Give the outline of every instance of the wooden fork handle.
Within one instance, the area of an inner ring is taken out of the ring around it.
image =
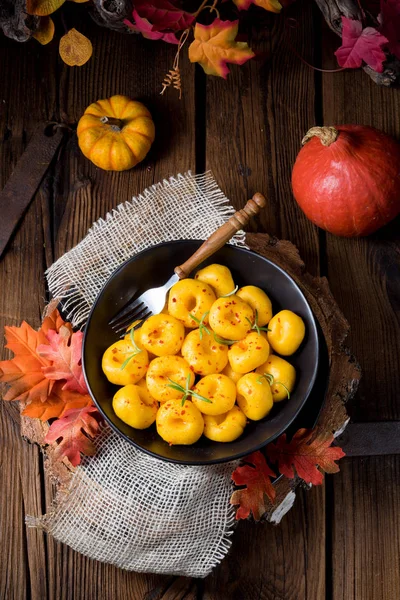
[[[188,277],[193,270],[202,262],[213,254],[232,238],[235,233],[247,225],[251,217],[257,215],[260,211],[260,209],[266,207],[266,198],[260,193],[256,193],[246,204],[244,208],[238,211],[223,225],[216,230],[198,249],[191,257],[182,264],[173,269],[180,279]]]

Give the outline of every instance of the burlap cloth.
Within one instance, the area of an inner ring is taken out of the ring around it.
[[[160,461],[137,450],[106,426],[97,440],[98,452],[95,457],[83,459],[81,466],[71,470],[53,461],[51,447],[46,450],[47,462],[58,483],[58,493],[52,508],[45,516],[26,516],[27,525],[41,528],[88,557],[134,571],[204,577],[222,560],[229,550],[235,521],[233,507],[228,503],[232,492],[231,474],[237,463],[199,467],[181,466]],[[131,201],[120,205],[103,219],[97,221],[78,245],[58,260],[46,273],[51,295],[60,301],[65,315],[76,327],[84,324],[94,301],[108,277],[125,260],[148,247],[164,241],[182,239],[205,239],[234,212],[210,173],[194,177],[190,172],[153,186]],[[251,246],[279,263],[301,284],[308,281],[310,289],[307,297],[322,327],[323,321],[336,339],[327,339],[331,364],[337,376],[337,385],[331,384],[327,395],[333,401],[326,403],[320,422],[325,430],[340,431],[348,420],[343,403],[356,389],[359,376],[355,363],[340,348],[349,327],[335,304],[325,280],[312,278],[306,274],[296,249],[289,242],[280,242],[264,236],[248,236]],[[267,514],[268,520],[277,523],[293,504],[297,482],[281,478],[277,484],[277,501]],[[21,432],[31,440],[42,444],[46,426],[24,418]],[[244,232],[240,232],[232,239],[231,244],[246,247]]]

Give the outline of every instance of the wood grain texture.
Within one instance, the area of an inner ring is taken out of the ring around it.
[[[309,271],[318,275],[319,267],[318,234],[316,230],[306,219],[292,198],[290,182],[291,169],[305,131],[314,123],[315,99],[314,73],[296,58],[293,49],[312,61],[314,33],[311,4],[301,0],[292,7],[287,15],[276,16],[269,13],[258,13],[256,29],[250,29],[250,45],[258,56],[241,67],[233,66],[227,81],[214,77],[207,78],[207,93],[206,164],[214,173],[218,183],[237,209],[258,190],[266,196],[268,205],[260,219],[252,224],[252,230],[265,231],[280,238],[289,239],[298,247]],[[295,18],[300,25],[296,30],[287,29],[287,17]]]
[[[357,357],[365,374],[362,380],[356,401],[352,405],[351,416],[357,421],[373,421],[400,419],[399,391],[400,387],[400,319],[400,217],[375,234],[362,239],[342,239],[326,234],[327,274],[334,295],[351,325],[349,343]],[[400,90],[378,87],[361,72],[351,71],[323,75],[323,117],[325,125],[350,123],[374,126],[400,140]],[[333,51],[337,44],[335,36],[329,32],[324,33],[324,68],[333,68]]]
[[[241,522],[236,530],[231,551],[226,560],[205,580],[203,600],[304,600],[321,600],[325,598],[325,525],[324,488],[316,488],[310,493],[301,491],[294,506],[279,526]]]
[[[314,122],[315,85],[313,73],[294,57],[292,45],[308,57],[313,53],[312,37],[313,33],[311,5],[299,1],[290,13],[302,24],[295,32],[287,31],[285,18],[261,13],[257,31],[253,30],[250,44],[261,60],[250,61],[239,68],[233,66],[227,81],[207,77],[206,100],[206,166],[212,170],[219,184],[236,208],[242,207],[247,199],[257,190],[267,197],[267,205],[258,219],[253,221],[251,229],[290,239],[299,249],[308,270],[317,275],[319,271],[319,245],[317,232],[301,213],[291,195],[290,180],[291,169],[304,131]],[[250,598],[299,600],[325,598],[325,518],[323,494],[320,490],[311,498],[302,497],[278,527],[241,524],[235,535],[232,553],[205,585],[205,599],[213,600]]]
[[[79,29],[90,37],[94,48],[93,59],[81,68],[67,68],[58,57],[57,45],[17,44],[0,36],[0,140],[0,183],[3,187],[38,122],[46,118],[75,123],[89,103],[118,92],[144,101],[152,111],[157,130],[156,141],[144,163],[126,173],[103,173],[81,155],[74,134],[49,174],[40,194],[36,196],[0,265],[0,325],[17,324],[24,318],[37,327],[46,298],[44,268],[82,239],[91,222],[155,182],[188,169],[211,167],[222,189],[239,209],[256,190],[265,193],[270,203],[259,229],[295,242],[312,274],[328,274],[332,290],[352,328],[350,343],[365,371],[360,393],[353,403],[353,416],[362,421],[399,419],[399,300],[399,220],[367,240],[345,241],[321,234],[304,217],[291,196],[290,173],[302,136],[321,114],[326,124],[353,122],[372,124],[400,137],[399,91],[377,88],[361,71],[322,75],[322,80],[296,58],[293,49],[312,63],[318,54],[318,24],[309,2],[298,0],[285,16],[296,18],[299,27],[288,30],[285,18],[261,14],[250,43],[259,56],[242,67],[232,66],[228,81],[196,74],[183,52],[181,67],[184,89],[182,103],[172,89],[159,97],[158,89],[174,58],[174,47],[100,29],[83,17]],[[229,557],[205,580],[130,573],[87,559],[34,529],[26,530],[23,516],[48,510],[54,497],[51,482],[44,476],[40,450],[23,442],[19,435],[18,410],[10,404],[0,404],[0,600],[227,600],[397,600],[400,588],[398,565],[400,532],[399,457],[391,456],[343,461],[340,474],[327,478],[327,487],[300,493],[295,505],[278,527],[240,522]],[[324,67],[335,67],[332,55],[338,40],[324,31]],[[65,3],[66,12],[80,10],[79,5]]]
[[[345,459],[341,462],[341,476],[333,479],[332,511],[330,515],[333,523],[332,542],[333,546],[332,569],[332,600],[395,600],[399,597],[400,583],[399,558],[400,554],[400,478],[400,456],[395,456],[365,458],[361,460]]]
[[[365,239],[345,240],[326,234],[326,256],[327,274],[334,294],[351,326],[349,342],[361,365],[363,375],[358,394],[349,408],[354,420],[371,421],[399,419],[400,403],[399,389],[400,323],[398,317],[400,298],[400,251],[399,218],[379,232]],[[332,600],[368,600],[395,599],[399,597],[400,587],[398,563],[400,533],[399,456],[381,457],[343,461],[340,476],[329,481],[327,517],[332,521]],[[345,71],[338,74],[323,74],[323,121],[325,125],[349,123],[372,125],[400,139],[400,91],[378,87],[360,71]],[[334,68],[333,51],[337,46],[336,38],[324,30],[324,68]]]

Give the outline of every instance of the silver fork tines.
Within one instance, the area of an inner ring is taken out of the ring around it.
[[[112,329],[118,334],[122,333],[133,322],[139,320],[143,322],[153,314],[157,314],[161,312],[164,306],[167,292],[179,279],[178,275],[174,274],[164,285],[159,287],[148,290],[139,296],[136,300],[132,300],[108,322]]]

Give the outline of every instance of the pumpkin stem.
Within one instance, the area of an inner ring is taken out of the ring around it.
[[[119,131],[123,128],[123,123],[121,119],[105,116],[104,116],[100,118],[100,121],[104,124],[110,125],[114,131]]]
[[[330,127],[314,127],[310,128],[302,140],[302,145],[306,144],[311,138],[315,136],[319,138],[321,142],[324,146],[330,146],[337,139],[339,134],[338,130],[334,127],[328,126]]]

